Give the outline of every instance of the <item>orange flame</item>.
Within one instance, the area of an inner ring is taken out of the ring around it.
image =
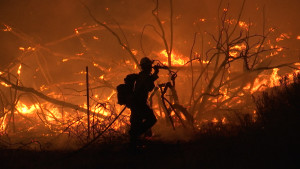
[[[174,54],[174,51],[171,55],[171,64],[175,66],[182,66],[187,62],[190,60],[182,55],[178,54]],[[166,57],[164,58],[168,58],[168,54],[167,54],[166,50],[162,50],[160,53],[160,55]],[[169,62],[166,61],[162,62],[163,64],[168,65],[168,63]]]

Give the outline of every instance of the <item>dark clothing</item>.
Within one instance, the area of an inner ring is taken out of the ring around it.
[[[138,74],[133,74],[129,75],[125,78],[125,82],[130,80],[128,79],[133,78],[131,79],[135,78],[135,83],[133,89],[133,98],[132,102],[129,107],[131,111],[130,121],[131,125],[130,131],[129,133],[131,138],[131,142],[132,144],[136,144],[136,142],[137,138],[148,130],[155,124],[157,120],[152,109],[148,106],[147,101],[149,92],[151,92],[155,86],[154,81],[158,78],[157,74],[149,74],[143,71],[142,71]]]
[[[148,95],[153,89],[155,87],[154,82],[158,77],[157,75],[148,74],[142,71],[142,72],[139,73],[137,78],[136,81],[134,89],[134,100],[138,103],[147,103]]]
[[[131,126],[130,133],[131,139],[136,139],[141,135],[151,128],[156,122],[157,121],[152,109],[146,104],[142,104],[144,105],[133,106],[131,109],[131,113],[130,120]]]

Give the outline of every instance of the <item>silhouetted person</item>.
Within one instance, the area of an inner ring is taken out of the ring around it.
[[[150,92],[155,88],[154,81],[158,78],[158,74],[159,70],[158,67],[154,66],[154,72],[155,73],[151,74],[152,70],[152,65],[153,61],[146,57],[145,57],[140,60],[141,72],[138,74],[130,74],[124,79],[126,84],[131,84],[133,91],[133,97],[130,102],[127,104],[131,111],[130,121],[131,125],[130,132],[129,130],[131,148],[136,148],[138,138],[143,134],[149,131],[151,131],[147,133],[151,136],[152,135],[151,128],[156,122],[157,120],[152,109],[148,106],[147,101],[149,92]]]

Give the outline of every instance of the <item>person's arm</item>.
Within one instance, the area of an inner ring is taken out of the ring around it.
[[[159,71],[159,67],[157,66],[152,67],[154,68],[154,73],[152,74],[152,78],[153,82],[159,78],[158,75]]]

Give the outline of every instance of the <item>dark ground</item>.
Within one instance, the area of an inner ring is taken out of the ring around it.
[[[272,136],[268,136],[263,132],[257,132],[250,134],[244,134],[237,136],[228,138],[224,137],[215,137],[199,138],[189,142],[166,143],[158,141],[149,141],[145,143],[146,147],[136,152],[129,151],[127,143],[119,143],[103,144],[97,147],[93,147],[77,153],[71,152],[48,151],[42,152],[19,150],[0,150],[0,154],[1,168],[43,168],[47,169],[54,168],[110,168],[115,169],[119,168],[126,169],[135,169],[133,168],[144,169],[152,168],[159,169],[184,169],[195,168],[199,169],[216,168],[246,169],[269,168],[280,168],[284,169],[295,168],[300,168],[299,152],[295,150],[297,143],[294,138],[277,138]]]

